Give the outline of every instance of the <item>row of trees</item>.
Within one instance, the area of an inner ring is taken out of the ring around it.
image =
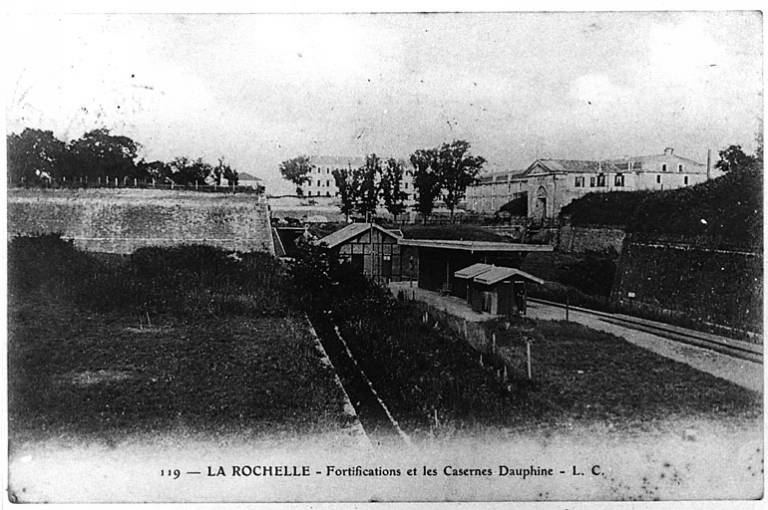
[[[438,200],[442,200],[449,210],[452,220],[456,208],[465,196],[467,186],[473,183],[485,162],[483,157],[470,155],[470,144],[462,139],[433,148],[416,150],[409,158],[412,168],[413,186],[416,193],[414,209],[422,215],[425,221],[431,215]],[[383,160],[374,154],[367,155],[364,165],[358,168],[336,169],[332,173],[339,193],[341,211],[348,217],[356,213],[368,218],[374,215],[378,206],[383,205],[395,218],[406,211],[407,194],[404,190],[404,164],[393,158]],[[302,186],[311,180],[310,174],[313,167],[310,159],[304,155],[281,162],[280,171],[284,178],[295,184],[298,196],[303,195]]]
[[[156,161],[148,162],[137,155],[141,145],[127,136],[114,135],[104,128],[89,131],[79,138],[66,143],[56,138],[51,131],[26,128],[19,134],[13,133],[7,136],[8,172],[11,185],[43,185],[51,182],[64,183],[84,182],[94,185],[100,182],[117,179],[121,182],[128,180],[151,181],[181,185],[211,184],[232,186],[238,184],[238,172],[220,158],[215,166],[197,158],[178,157],[170,162]]]

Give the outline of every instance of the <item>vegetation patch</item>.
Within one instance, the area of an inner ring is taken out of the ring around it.
[[[147,250],[108,263],[81,252],[54,236],[15,239],[9,245],[9,424],[11,442],[69,434],[114,440],[128,433],[188,429],[210,434],[233,433],[254,437],[336,431],[343,423],[343,396],[335,384],[333,370],[321,363],[302,315],[294,314],[284,291],[284,272],[267,256],[243,254],[239,263],[220,250],[198,247]]]
[[[413,303],[393,298],[389,292],[358,276],[339,274],[336,283],[322,282],[332,271],[305,286],[312,291],[306,306],[319,312],[313,318],[321,337],[330,333],[335,322],[354,355],[402,427],[410,434],[450,435],[487,427],[539,432],[571,427],[574,423],[603,426],[625,432],[641,428],[662,428],[674,418],[694,422],[702,418],[722,420],[760,419],[761,395],[628,343],[621,338],[570,323],[525,320],[508,325],[492,321],[487,326],[497,334],[498,355],[509,366],[508,381],[499,378],[493,355],[482,355],[457,336],[430,319],[424,322],[424,314]],[[525,339],[531,339],[533,380],[527,380]],[[304,260],[303,268],[322,266],[323,261],[314,257],[314,264]]]

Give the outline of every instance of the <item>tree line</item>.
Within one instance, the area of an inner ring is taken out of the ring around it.
[[[13,133],[7,135],[8,178],[12,185],[44,185],[52,183],[65,183],[91,185],[106,184],[115,180],[121,183],[138,181],[187,186],[211,184],[237,186],[239,181],[239,173],[220,157],[214,166],[200,158],[193,159],[183,156],[177,157],[168,162],[158,160],[148,161],[138,155],[140,144],[126,136],[112,134],[109,129],[103,128],[88,131],[79,138],[66,143],[56,138],[51,131],[27,128],[19,134]]]
[[[364,164],[358,168],[334,169],[333,176],[338,190],[341,212],[347,216],[358,214],[368,219],[375,215],[377,207],[382,206],[396,218],[406,211],[407,194],[404,190],[404,178],[406,171],[410,171],[415,192],[415,210],[420,213],[426,222],[433,211],[437,201],[441,200],[449,210],[452,221],[457,206],[465,196],[467,186],[473,183],[486,160],[482,157],[470,154],[470,143],[462,140],[455,140],[433,148],[417,150],[408,157],[413,170],[406,170],[404,163],[394,158],[383,159],[374,154],[367,155]],[[296,185],[296,191],[299,196],[303,195],[302,186],[311,180],[310,174],[313,167],[310,157],[298,156],[280,163],[280,171],[283,177]]]

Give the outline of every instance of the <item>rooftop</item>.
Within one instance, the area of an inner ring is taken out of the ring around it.
[[[365,163],[365,159],[358,156],[337,156],[320,155],[316,156],[310,156],[310,163],[314,165],[345,166],[350,165],[354,167],[362,165]]]
[[[475,252],[548,252],[553,251],[553,247],[549,245],[541,245],[487,241],[471,241],[455,240],[433,239],[402,239],[398,239],[398,244],[406,246],[422,247]]]
[[[490,270],[493,266],[486,264],[481,263],[477,263],[472,265],[455,272],[454,276],[458,278],[469,279],[473,278],[481,274]]]
[[[402,235],[399,230],[393,231],[389,231],[378,225],[373,223],[351,223],[345,227],[330,234],[316,241],[317,244],[325,244],[329,248],[333,248],[364,233],[372,228],[380,231],[386,235],[397,238],[400,237],[398,234]]]
[[[474,281],[486,285],[492,285],[512,277],[520,277],[534,282],[539,284],[543,284],[544,280],[518,269],[514,268],[499,266],[488,266],[485,271],[474,277]]]

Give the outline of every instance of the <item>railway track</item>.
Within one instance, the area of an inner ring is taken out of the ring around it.
[[[740,359],[763,364],[763,349],[762,345],[682,328],[662,323],[620,314],[614,314],[571,306],[569,310],[573,313],[579,313],[595,317],[605,322],[635,330],[650,333],[674,341],[706,349]],[[566,306],[560,303],[534,298],[528,298],[532,302],[557,307],[565,310]]]

